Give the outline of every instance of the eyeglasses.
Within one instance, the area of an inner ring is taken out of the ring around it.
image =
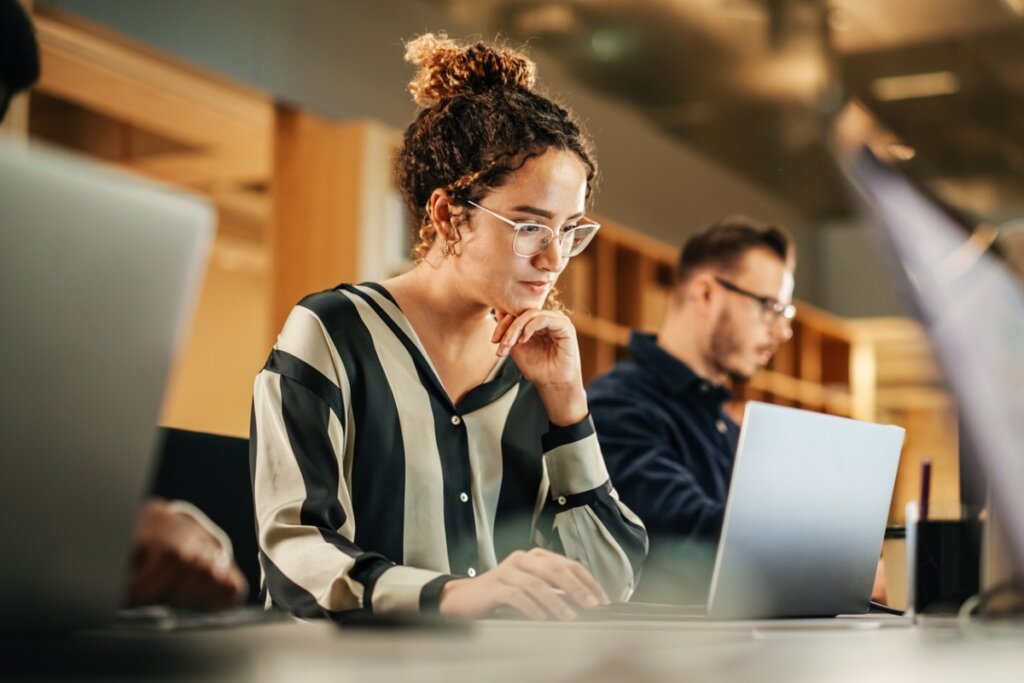
[[[793,304],[784,304],[773,298],[756,294],[740,287],[725,279],[715,276],[715,280],[723,287],[728,290],[756,301],[760,304],[762,322],[767,325],[773,325],[781,319],[785,321],[787,325],[795,318],[796,308]]]
[[[569,258],[580,254],[592,240],[601,226],[596,223],[585,223],[563,230],[558,234],[548,226],[532,222],[517,222],[488,209],[474,202],[467,200],[469,204],[506,223],[514,229],[513,252],[520,257],[532,257],[544,251],[553,239],[557,240],[559,252],[562,258]]]

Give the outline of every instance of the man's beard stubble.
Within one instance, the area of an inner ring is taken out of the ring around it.
[[[736,340],[737,336],[732,318],[722,311],[716,321],[712,330],[710,350],[712,362],[717,371],[727,376],[733,383],[740,382],[748,382],[751,376],[727,365],[729,356],[742,351],[742,347]]]

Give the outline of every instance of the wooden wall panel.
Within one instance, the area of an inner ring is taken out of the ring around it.
[[[272,325],[278,330],[294,304],[305,295],[344,282],[358,281],[359,275],[360,228],[363,213],[362,196],[364,153],[362,128],[360,123],[338,124],[307,113],[279,106],[276,117],[273,195],[273,216],[270,241],[272,257]]]
[[[98,27],[51,10],[41,10],[33,17],[39,42],[42,73],[38,88],[51,96],[60,98],[134,127],[145,129],[195,150],[188,158],[178,154],[167,162],[169,182],[186,182],[193,186],[223,182],[249,183],[267,181],[271,165],[273,107],[266,95],[229,82]],[[196,172],[183,175],[183,166],[207,153],[214,159],[200,168],[206,175]],[[163,167],[155,161],[151,173],[159,177]]]

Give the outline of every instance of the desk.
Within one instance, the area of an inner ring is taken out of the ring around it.
[[[921,627],[866,621],[841,627],[802,626],[800,622],[712,624],[649,622],[612,622],[561,624],[487,621],[464,630],[420,631],[339,628],[325,622],[282,622],[221,630],[174,633],[101,632],[48,641],[3,641],[0,645],[0,680],[235,681],[318,683],[322,681],[479,681],[483,683],[554,681],[598,683],[609,681],[736,681],[781,682],[912,681],[971,683],[1024,679],[1024,625],[959,628],[952,624]]]

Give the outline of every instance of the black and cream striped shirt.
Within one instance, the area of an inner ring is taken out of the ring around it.
[[[610,483],[590,418],[563,428],[551,426],[537,390],[508,358],[499,361],[488,378],[453,406],[408,320],[385,289],[372,283],[309,295],[293,309],[267,362],[255,381],[250,449],[261,563],[270,600],[302,616],[318,616],[360,607],[379,612],[436,608],[442,585],[456,576],[474,576],[491,568],[512,551],[539,545],[561,552],[586,566],[614,600],[628,599],[646,553],[647,537],[641,521],[621,503]]]

